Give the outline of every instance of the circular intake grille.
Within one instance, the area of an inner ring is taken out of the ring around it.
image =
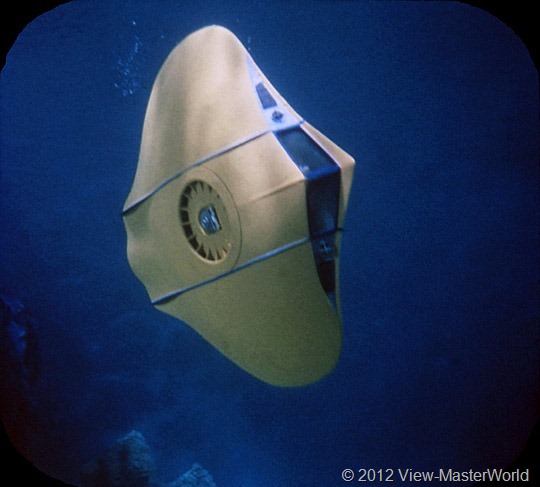
[[[232,247],[232,238],[230,224],[225,204],[216,190],[206,182],[197,179],[186,186],[180,198],[180,219],[184,234],[191,247],[199,257],[206,261],[215,263],[223,261],[228,255]]]

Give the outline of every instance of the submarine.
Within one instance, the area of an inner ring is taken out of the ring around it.
[[[133,183],[122,212],[127,235],[127,256],[131,268],[146,289],[153,306],[187,324],[224,355],[252,376],[279,387],[298,387],[314,383],[329,374],[337,365],[342,345],[342,333],[339,282],[340,245],[355,163],[352,157],[303,119],[270,83],[237,37],[223,26],[207,26],[189,35],[173,49],[161,68],[152,88],[145,116],[138,163]]]

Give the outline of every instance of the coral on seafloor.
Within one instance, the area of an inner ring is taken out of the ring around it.
[[[171,483],[162,483],[155,480],[155,464],[150,449],[141,433],[136,431],[132,431],[118,440],[110,447],[96,460],[85,465],[81,472],[81,487],[216,487],[211,475],[198,464],[194,464],[190,470]]]
[[[132,431],[125,436],[119,439],[96,460],[84,466],[80,476],[83,487],[125,487],[129,486],[136,487],[151,487],[151,478],[155,470],[154,462],[147,444],[142,434],[136,431]]]

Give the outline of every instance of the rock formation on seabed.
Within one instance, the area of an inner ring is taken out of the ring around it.
[[[32,430],[37,424],[36,413],[34,401],[34,389],[38,382],[40,374],[40,356],[36,328],[36,324],[22,303],[17,300],[9,298],[0,294],[0,416],[10,437],[14,439],[18,450],[26,456],[30,457]]]
[[[187,472],[183,474],[180,478],[173,482],[167,485],[166,487],[217,487],[213,480],[212,476],[202,467],[198,464],[193,464],[192,468]]]
[[[176,480],[170,483],[157,482],[154,477],[156,469],[150,449],[141,433],[132,431],[125,436],[119,439],[96,460],[84,466],[81,475],[81,487],[217,487],[211,475],[198,464],[194,464],[191,469]]]

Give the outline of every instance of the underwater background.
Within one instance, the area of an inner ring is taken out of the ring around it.
[[[2,381],[1,410],[3,423],[13,442],[42,472],[77,486],[82,467],[131,430],[141,432],[153,452],[159,481],[170,482],[198,462],[208,470],[219,487],[344,485],[340,473],[346,468],[437,470],[442,467],[462,470],[506,467],[520,454],[539,414],[539,167],[538,73],[523,42],[502,21],[482,10],[459,2],[154,1],[80,0],[64,4],[32,21],[20,34],[7,56],[0,78],[0,326]],[[344,347],[337,369],[311,387],[278,389],[254,379],[225,358],[187,326],[153,308],[143,287],[128,266],[121,209],[133,182],[146,106],[153,81],[170,51],[188,34],[208,24],[221,24],[236,34],[273,85],[304,118],[357,159],[341,250],[340,271]]]

